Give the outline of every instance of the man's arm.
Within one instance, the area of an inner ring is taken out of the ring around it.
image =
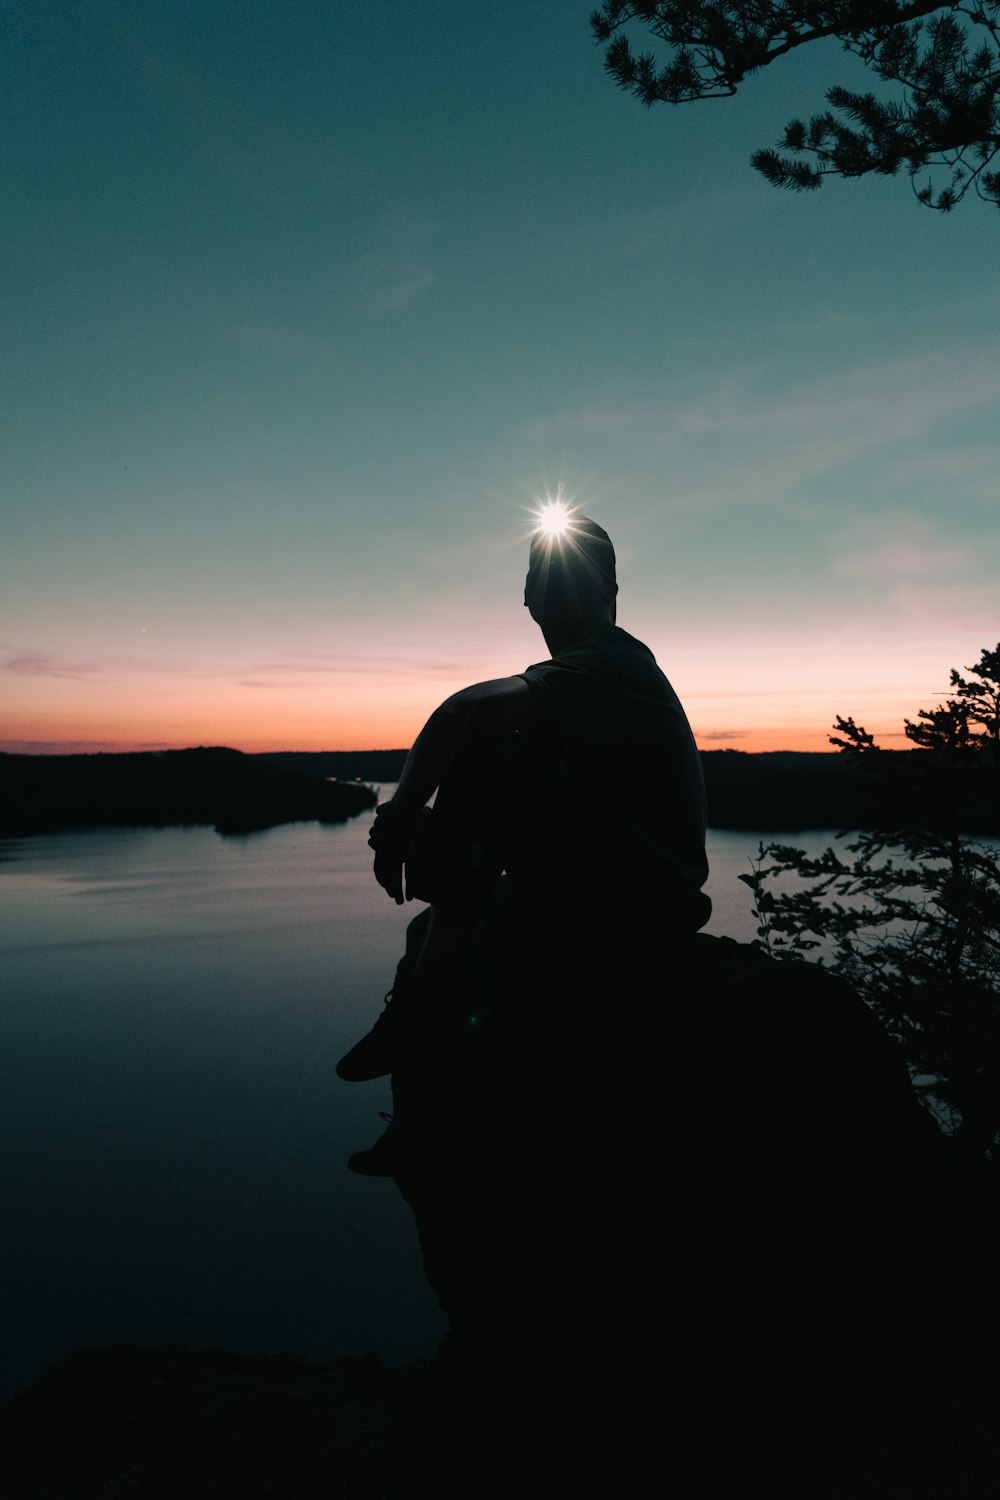
[[[375,852],[374,871],[377,880],[399,905],[404,900],[402,871],[405,855],[417,831],[424,807],[441,783],[467,732],[474,726],[477,734],[510,733],[527,726],[531,690],[521,677],[507,677],[472,685],[451,696],[431,715],[411,748],[393,799],[379,807],[369,841]]]

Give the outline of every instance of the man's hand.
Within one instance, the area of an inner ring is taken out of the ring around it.
[[[404,812],[395,802],[391,801],[377,807],[375,824],[369,830],[369,845],[375,852],[373,868],[377,882],[397,904],[404,904],[403,868],[407,855],[428,812],[427,808],[419,808],[415,814]],[[413,899],[413,893],[407,888],[404,899]]]

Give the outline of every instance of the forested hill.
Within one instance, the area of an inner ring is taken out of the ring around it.
[[[844,756],[832,753],[774,752],[755,754],[732,750],[701,751],[706,787],[710,827],[792,833],[808,829],[844,829],[870,826],[873,815],[864,781],[859,781],[856,766]]]
[[[922,750],[881,751],[878,756],[880,775],[872,776],[873,767],[855,755],[835,753],[774,752],[753,754],[727,750],[702,752],[711,827],[787,833],[810,829],[862,830],[907,826],[949,826],[952,814],[962,834],[1000,837],[1000,780],[994,760],[966,752],[960,771],[952,767],[953,802],[943,823],[940,805],[932,811],[928,797],[915,793],[935,752]]]
[[[208,824],[222,833],[243,833],[296,821],[340,822],[375,805],[376,797],[368,786],[333,783],[225,747],[150,752],[56,756],[0,755],[0,836],[8,837],[87,827],[145,827]]]

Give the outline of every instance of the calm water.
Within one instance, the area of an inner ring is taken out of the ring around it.
[[[0,1182],[5,1226],[0,1247],[5,1326],[0,1329],[0,1398],[28,1385],[52,1362],[74,1347],[118,1342],[187,1343],[249,1351],[293,1351],[318,1359],[375,1351],[393,1364],[431,1354],[445,1322],[424,1279],[412,1217],[391,1183],[356,1178],[343,1167],[347,1152],[374,1139],[390,1099],[387,1081],[346,1087],[334,1077],[335,1060],[369,1026],[380,1008],[414,908],[398,909],[374,886],[365,817],[344,826],[295,825],[235,840],[201,829],[96,832],[0,842],[0,1141]],[[756,835],[712,833],[713,930],[748,940],[754,934],[748,891],[736,878],[757,846]]]

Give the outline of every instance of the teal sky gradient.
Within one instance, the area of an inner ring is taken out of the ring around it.
[[[820,747],[837,711],[887,732],[946,690],[948,667],[970,663],[1000,636],[998,217],[974,201],[947,217],[918,208],[905,181],[838,183],[803,198],[775,191],[748,168],[749,151],[774,140],[788,117],[820,108],[824,87],[865,77],[834,44],[752,81],[737,99],[647,112],[606,80],[582,3],[428,6],[216,0],[204,7],[122,0],[48,6],[13,0],[2,40],[3,116],[0,689],[6,706],[0,748],[228,743],[251,749],[408,744],[435,702],[465,682],[518,670],[546,651],[520,604],[532,499],[562,488],[610,531],[619,553],[620,623],[648,641],[681,694],[703,745]]]

